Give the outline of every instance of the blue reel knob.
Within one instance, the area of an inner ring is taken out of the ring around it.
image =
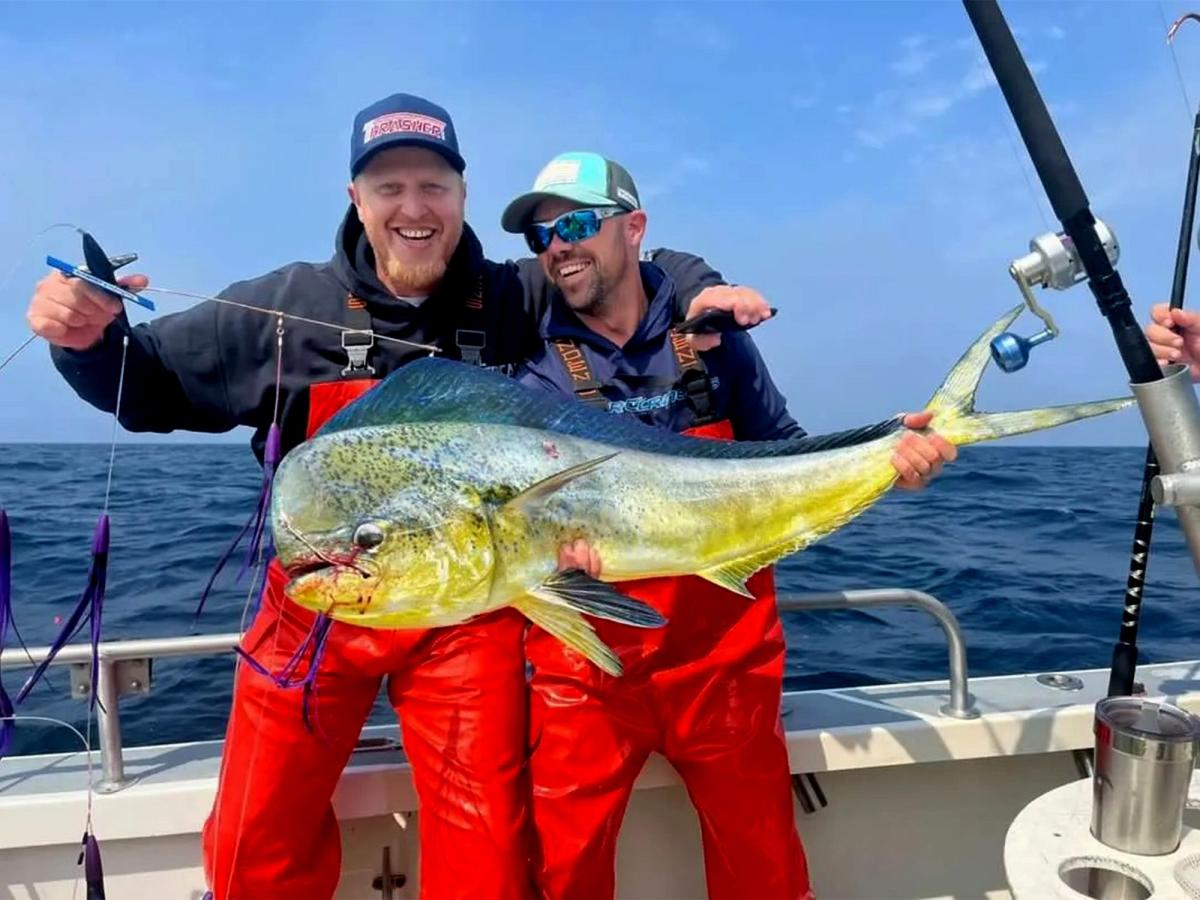
[[[1010,332],[1005,332],[992,341],[990,347],[992,358],[1000,369],[1007,373],[1018,371],[1027,364],[1032,348],[1053,338],[1054,334],[1047,329],[1029,338],[1025,338]]]

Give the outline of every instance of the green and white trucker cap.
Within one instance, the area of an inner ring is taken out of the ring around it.
[[[635,184],[628,171],[619,164],[596,153],[584,152],[569,152],[558,155],[539,172],[531,191],[516,198],[506,207],[501,222],[503,229],[512,233],[522,233],[531,222],[534,211],[543,200],[561,198],[588,206],[619,206],[629,210],[640,209],[640,202]]]

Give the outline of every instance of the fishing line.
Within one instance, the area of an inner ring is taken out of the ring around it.
[[[96,849],[96,861],[99,862],[99,851],[95,841],[93,823],[94,784],[92,778],[93,766],[91,742],[94,706],[100,702],[97,696],[98,676],[98,647],[100,639],[103,596],[102,591],[91,608],[90,636],[93,656],[92,693],[87,706],[85,734],[88,779],[87,806],[83,843],[84,847],[77,864],[83,864],[88,850],[89,838]],[[108,520],[118,432],[119,418],[122,402],[125,377],[128,345],[128,333],[122,337],[122,354],[119,372],[116,399],[114,407],[109,459],[101,521]],[[107,545],[104,549],[104,565],[107,566]],[[85,870],[85,881],[91,875]]]
[[[0,370],[2,370],[11,362],[30,344],[37,338],[37,334],[32,334],[4,359],[0,364]]]
[[[285,332],[284,317],[281,313],[278,318],[276,332],[276,361],[273,409],[268,444],[278,440],[279,416],[281,401],[282,366]],[[241,633],[245,632],[247,616],[256,594],[260,596],[265,587],[264,579],[267,558],[272,551],[260,541],[256,549],[253,576],[247,589],[247,593],[242,612],[239,629]],[[269,495],[270,484],[263,486],[268,495],[263,497],[264,509]],[[264,458],[264,462],[274,465],[278,461]],[[270,481],[273,485],[273,470]],[[274,448],[269,446],[268,452]],[[271,432],[275,433],[273,438]]]
[[[343,332],[348,329],[345,325],[293,314],[219,297],[178,290],[147,286],[141,293],[157,293],[166,295],[214,302],[250,311],[291,320]],[[375,339],[404,345],[428,351],[432,354],[442,352],[440,347],[374,333]]]
[[[272,420],[272,425],[278,425],[281,393],[283,342],[285,332],[284,325],[284,315],[279,313],[276,333],[277,339],[275,381],[274,389],[275,393]]]
[[[37,232],[29,242],[18,255],[18,260],[0,280],[0,288],[6,287],[10,281],[24,265],[23,257],[35,248],[41,239],[50,231],[61,228],[68,228],[82,234],[83,230],[79,226],[69,223],[55,223]],[[0,364],[0,372],[36,339],[37,335],[31,335],[4,359]]]
[[[73,733],[79,740],[86,751],[88,743],[83,734],[73,725],[63,720],[45,716],[20,714],[22,715],[0,716],[0,721],[22,722],[23,721],[55,724],[67,729]],[[91,760],[89,756],[87,760],[89,779],[91,774]]]
[[[1195,14],[1186,14],[1182,16],[1173,23],[1168,25],[1161,0],[1158,1],[1157,8],[1161,23],[1166,32],[1166,43],[1173,62],[1178,84],[1185,107],[1185,115],[1190,124],[1193,108],[1186,87],[1186,83],[1182,73],[1177,54],[1174,49],[1173,39],[1175,34],[1184,21],[1189,18],[1196,18]]]
[[[1013,133],[1015,127],[1010,119],[1003,128],[1005,136],[1016,165],[1021,175],[1032,202],[1045,230],[1050,232],[1052,229],[1046,214],[1042,200],[1032,183],[1028,169],[1021,157]],[[986,82],[991,71],[985,66],[986,60],[983,55],[975,54],[975,63],[982,79]]]
[[[265,694],[259,703],[253,726],[254,731],[239,808],[234,845],[224,894],[231,895],[243,833],[253,775],[261,744],[262,728],[268,705],[278,696],[271,686],[276,681],[265,668],[260,671],[256,661],[243,652],[235,652],[233,696],[236,704],[238,678],[259,674],[266,679]],[[272,309],[277,320],[276,344],[275,391],[272,416],[264,454],[264,476],[255,529],[259,537],[264,526],[268,500],[273,486],[274,469],[279,460],[281,437],[278,421],[281,402],[282,368],[285,330],[284,321],[292,316]],[[268,553],[260,538],[251,548],[255,557],[254,576],[248,589],[241,620],[241,633],[245,635],[245,624],[251,601],[258,587],[260,614],[262,598],[269,589]],[[225,757],[223,753],[214,817],[214,850],[213,877],[219,877],[220,867],[216,859],[223,846],[220,820],[225,805],[220,799],[224,787]],[[277,658],[285,609],[281,602],[275,614],[270,658],[273,665]],[[313,680],[323,655],[324,645],[321,641],[310,664]],[[298,660],[312,636],[311,632],[292,657],[292,661]],[[252,516],[243,532],[255,521]],[[249,672],[240,665],[246,661]],[[305,699],[306,708],[308,695],[306,688]],[[241,651],[240,642],[235,651]]]
[[[247,617],[256,593],[265,588],[265,582],[259,583],[263,577],[268,551],[261,543],[257,549],[253,574],[243,606],[239,627],[239,633],[245,633]],[[278,428],[281,397],[282,363],[285,329],[284,328],[284,316],[279,314],[276,332],[276,363],[274,393],[275,392],[272,417],[272,428]]]
[[[128,335],[124,335],[122,339],[122,351],[118,382],[116,401],[113,416],[110,444],[110,453],[102,514],[108,515],[117,442],[118,420],[119,411],[121,407],[126,368],[128,345]]]
[[[23,722],[32,722],[57,725],[67,729],[74,734],[85,749],[86,770],[88,784],[91,785],[93,776],[93,765],[89,740],[74,726],[67,722],[53,717],[23,714],[4,717],[0,717],[0,721]],[[91,833],[91,791],[89,786],[87,819],[87,832]],[[72,895],[73,899],[77,895],[80,884],[80,877],[77,876],[73,886]],[[86,882],[86,872],[83,878]]]

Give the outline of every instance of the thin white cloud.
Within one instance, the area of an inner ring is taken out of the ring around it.
[[[709,159],[693,155],[685,155],[667,170],[651,174],[639,191],[642,200],[646,201],[667,195],[683,186],[690,179],[706,172],[711,168]]]
[[[977,47],[960,41],[952,42],[941,48],[932,47],[922,38],[909,38],[904,47],[905,54],[921,53],[929,58],[948,57],[938,72],[910,65],[913,72],[922,74],[897,85],[889,76],[887,87],[877,92],[861,110],[852,128],[853,135],[860,144],[871,149],[882,149],[898,140],[914,136],[922,132],[922,125],[945,116],[958,106],[996,85],[995,76]],[[1040,73],[1046,70],[1045,61],[1032,61],[1030,65],[1031,72]],[[953,65],[964,66],[957,76],[945,72]],[[911,56],[901,56],[901,62],[911,61]],[[889,67],[895,72],[899,63],[894,63]],[[839,108],[851,112],[849,105]],[[969,61],[963,62],[963,55],[969,56]]]
[[[937,56],[937,52],[930,47],[926,38],[921,35],[906,37],[901,43],[902,53],[891,65],[891,70],[897,74],[906,77],[914,77],[922,73]]]
[[[806,110],[814,108],[820,104],[826,91],[826,73],[823,66],[818,61],[819,56],[817,48],[808,43],[795,47],[793,69],[797,86],[790,99],[790,104],[794,110]]]

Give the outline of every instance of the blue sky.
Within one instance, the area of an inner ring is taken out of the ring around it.
[[[37,237],[51,223],[87,226],[111,252],[137,250],[156,285],[207,293],[296,259],[326,259],[345,203],[348,130],[356,109],[397,89],[422,94],[451,109],[468,164],[468,217],[493,259],[524,254],[522,243],[497,226],[502,208],[557,151],[592,148],[622,161],[636,177],[650,214],[650,243],[699,252],[731,280],[759,287],[783,313],[754,333],[797,417],[812,432],[849,426],[922,405],[970,339],[1019,298],[1007,264],[1054,222],[959,3],[337,3],[5,3],[0,11],[0,358],[25,338],[24,307],[47,253],[79,259],[78,239],[65,229]],[[1165,40],[1164,22],[1189,9],[1185,2],[1011,3],[1003,4],[1098,213],[1112,224],[1122,244],[1120,267],[1141,318],[1169,290],[1191,122]],[[1064,333],[1019,374],[988,373],[978,404],[987,410],[1049,404],[1126,394],[1123,366],[1088,289],[1045,297]],[[107,440],[110,422],[64,387],[39,342],[0,374],[0,441]],[[1135,411],[1023,439],[1036,444],[1133,444],[1146,440]],[[1176,38],[1176,51],[1192,101],[1200,101],[1200,28],[1191,22]]]

